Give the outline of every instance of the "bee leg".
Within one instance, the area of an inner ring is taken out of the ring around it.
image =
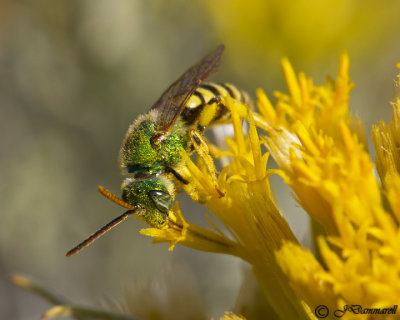
[[[206,104],[204,106],[199,116],[198,123],[198,128],[200,132],[204,131],[204,128],[208,127],[218,116],[218,107],[221,102],[222,98],[218,96],[213,98]]]
[[[177,180],[186,185],[187,184],[189,184],[189,181],[184,178],[183,176],[173,169],[174,168],[167,167],[166,169],[165,167],[165,172],[168,173],[172,173],[175,177]]]
[[[190,136],[195,149],[199,156],[203,161],[210,175],[216,190],[220,196],[221,198],[224,194],[223,192],[219,190],[217,182],[216,171],[215,166],[213,162],[213,160],[210,155],[210,151],[207,143],[205,139],[195,130],[190,130],[189,133]]]

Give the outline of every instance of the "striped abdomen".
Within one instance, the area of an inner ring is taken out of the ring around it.
[[[221,122],[222,123],[229,119],[230,115],[227,107],[223,103],[223,97],[229,97],[233,99],[244,103],[250,106],[252,102],[246,93],[227,83],[222,84],[204,83],[197,88],[193,95],[189,99],[181,115],[181,119],[189,126],[196,125],[199,118],[202,112],[207,105],[217,102],[215,113],[212,119],[207,125],[213,125]],[[200,126],[200,129],[205,129]]]

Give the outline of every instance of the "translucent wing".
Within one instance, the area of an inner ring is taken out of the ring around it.
[[[213,51],[206,56],[199,62],[190,68],[166,90],[150,110],[159,110],[159,122],[157,123],[160,133],[167,133],[171,128],[183,110],[187,101],[203,81],[217,65],[220,60],[222,53],[224,49],[224,45],[221,44]]]

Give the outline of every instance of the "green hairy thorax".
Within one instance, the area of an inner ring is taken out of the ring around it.
[[[175,167],[182,161],[181,149],[187,149],[189,139],[186,126],[179,120],[175,123],[170,133],[165,140],[156,145],[152,141],[152,137],[158,133],[156,123],[158,116],[157,112],[153,111],[138,118],[130,127],[123,142],[120,153],[120,164],[121,168],[129,173],[135,172],[142,173],[157,173],[161,170],[167,167]]]

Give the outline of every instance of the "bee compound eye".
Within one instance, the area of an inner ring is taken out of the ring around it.
[[[150,190],[148,194],[149,196],[152,200],[158,210],[162,212],[166,213],[171,209],[173,202],[172,198],[168,193],[158,190]]]

